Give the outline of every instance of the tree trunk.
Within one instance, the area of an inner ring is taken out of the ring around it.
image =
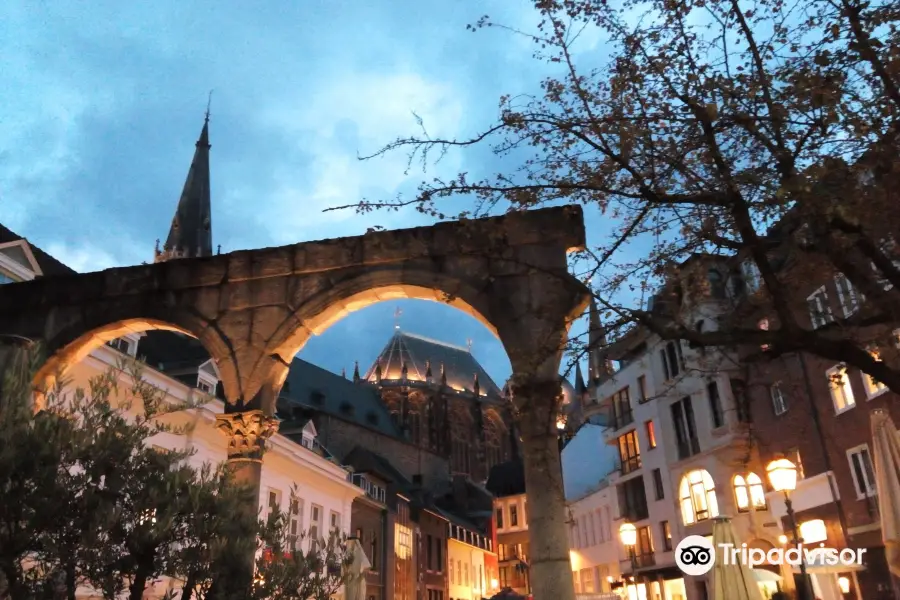
[[[144,592],[146,588],[149,579],[152,574],[152,558],[150,565],[145,558],[139,562],[132,582],[129,589],[129,600],[142,600]]]
[[[65,565],[65,587],[67,600],[76,600],[77,583],[74,563],[70,562]]]
[[[24,597],[24,590],[20,588],[18,572],[14,565],[8,564],[4,564],[0,569],[5,580],[0,582],[0,584],[5,584],[5,589],[0,586],[0,592],[5,592],[0,598],[7,599],[5,598],[14,599],[19,598],[20,596]]]
[[[180,600],[191,600],[194,590],[196,586],[196,576],[194,572],[189,573],[183,586]]]
[[[559,380],[549,382],[532,382],[514,387],[513,399],[519,412],[518,423],[522,436],[526,491],[528,506],[528,524],[530,551],[528,559],[532,595],[539,600],[574,600],[575,595],[570,563],[567,524],[567,514],[556,425],[560,387]]]

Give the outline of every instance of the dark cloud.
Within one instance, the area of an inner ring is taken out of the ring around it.
[[[0,220],[84,270],[151,260],[154,239],[165,237],[192,155],[209,90],[214,88],[211,125],[214,242],[226,251],[362,233],[373,224],[394,228],[428,223],[427,218],[412,211],[359,216],[350,212],[322,214],[326,206],[413,192],[418,181],[439,171],[404,173],[403,154],[359,164],[356,153],[369,153],[395,137],[418,132],[412,112],[422,115],[431,134],[466,136],[493,122],[500,94],[531,90],[540,79],[528,45],[501,31],[466,32],[465,27],[484,13],[518,26],[534,20],[530,2],[503,0],[480,3],[403,1],[378,3],[344,1],[241,6],[207,1],[140,4],[114,2],[38,4],[12,0],[0,40],[7,84],[0,102]],[[364,369],[392,334],[394,303],[384,303],[349,316],[307,346],[302,355],[334,371],[358,359]],[[509,373],[509,363],[499,342],[476,320],[438,303],[404,301],[404,329],[460,345],[473,338],[473,352],[501,386]],[[442,167],[448,174],[462,169],[478,177],[502,166],[487,148],[449,155]]]

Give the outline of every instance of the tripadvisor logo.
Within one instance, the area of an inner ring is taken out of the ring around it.
[[[719,557],[713,544],[708,538],[691,534],[682,540],[675,549],[675,559],[677,567],[685,574],[691,576],[703,576],[712,569],[717,560],[721,560],[724,566],[741,564],[751,568],[766,564],[784,564],[797,567],[802,564],[817,566],[843,566],[862,565],[866,549],[845,548],[840,550],[826,547],[822,544],[813,548],[806,547],[802,544],[788,548],[773,548],[767,551],[760,548],[752,548],[744,544],[737,546],[733,544],[718,544]]]
[[[690,535],[681,540],[675,549],[675,562],[679,569],[688,576],[702,576],[711,570],[715,562],[716,558],[714,546],[710,540],[702,536]]]

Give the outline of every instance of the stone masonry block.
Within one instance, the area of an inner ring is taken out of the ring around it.
[[[251,276],[255,278],[269,278],[287,276],[293,274],[293,250],[291,246],[267,249],[262,253],[256,253],[252,254],[251,270]]]

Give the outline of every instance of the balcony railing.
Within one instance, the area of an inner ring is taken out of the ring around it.
[[[612,429],[617,430],[633,423],[634,421],[634,417],[633,412],[630,407],[619,407],[618,410],[610,410],[608,414],[608,419],[609,425]]]
[[[641,457],[640,455],[636,455],[623,460],[621,462],[619,466],[620,474],[625,475],[634,471],[641,468],[642,464]]]
[[[644,553],[636,554],[631,558],[620,561],[620,568],[623,573],[655,566],[655,554],[652,552],[646,552]]]

